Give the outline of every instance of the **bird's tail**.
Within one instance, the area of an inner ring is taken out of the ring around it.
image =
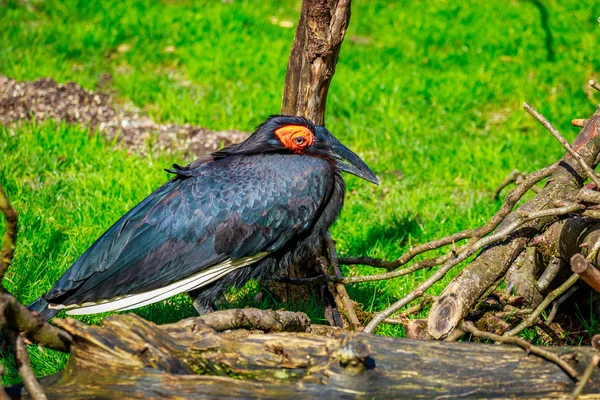
[[[31,311],[36,311],[47,321],[55,316],[58,312],[58,310],[50,309],[49,304],[43,297],[40,297],[37,299],[27,307]]]

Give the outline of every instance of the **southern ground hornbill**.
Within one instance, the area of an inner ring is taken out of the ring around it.
[[[341,172],[349,172],[377,185],[377,177],[360,158],[341,143],[325,128],[300,117],[274,116],[266,120],[245,142],[224,148],[185,167],[175,165],[172,171],[176,176],[150,195],[126,214],[105,233],[71,266],[50,291],[28,306],[48,319],[64,308],[71,315],[89,314],[132,309],[157,302],[183,292],[189,292],[196,308],[201,314],[230,287],[242,285],[251,278],[273,277],[293,263],[304,262],[313,257],[327,231],[338,216],[343,204],[345,187]]]

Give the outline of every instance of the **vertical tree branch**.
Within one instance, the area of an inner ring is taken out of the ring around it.
[[[24,333],[16,333],[9,330],[6,332],[11,341],[15,354],[15,359],[20,377],[23,379],[23,383],[29,394],[33,400],[46,400],[47,398],[31,367],[27,349],[24,342]]]
[[[0,208],[6,220],[6,227],[0,258],[0,282],[11,262],[14,255],[17,233],[18,222],[17,221],[17,213],[11,206],[3,187],[0,184]]]
[[[334,73],[340,50],[350,18],[350,0],[304,0],[288,64],[282,106],[282,114],[303,116],[319,125],[324,125],[325,108],[328,90]]]

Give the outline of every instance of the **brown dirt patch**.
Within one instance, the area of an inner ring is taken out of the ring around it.
[[[224,146],[244,140],[248,134],[237,130],[215,131],[187,124],[158,124],[134,107],[117,107],[111,96],[85,89],[75,83],[59,84],[52,79],[44,78],[31,82],[18,82],[0,75],[0,124],[10,126],[17,125],[24,121],[42,122],[48,120],[78,124],[88,127],[93,131],[98,130],[111,139],[118,135],[118,140],[133,152],[144,153],[148,148],[148,140],[152,138],[152,149],[160,151],[168,150],[180,151],[197,156],[205,155]]]

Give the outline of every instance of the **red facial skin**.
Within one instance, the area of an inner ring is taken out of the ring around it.
[[[290,125],[278,129],[274,132],[285,147],[297,154],[301,153],[314,142],[314,135],[306,126]]]

